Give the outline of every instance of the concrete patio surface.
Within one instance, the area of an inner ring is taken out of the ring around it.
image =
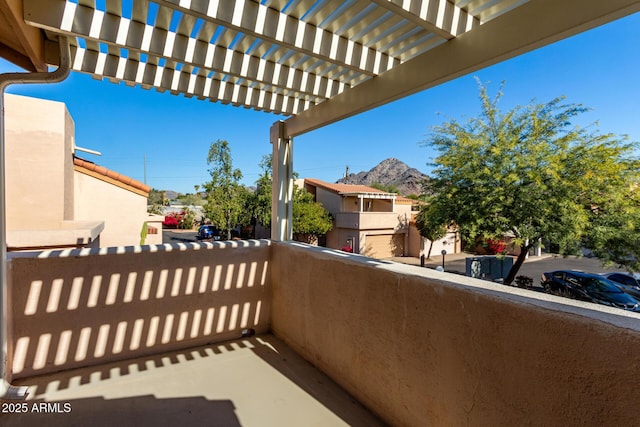
[[[155,356],[145,357],[16,381],[15,385],[29,385],[30,396],[27,401],[3,402],[0,423],[3,427],[54,426],[222,426],[380,426],[385,425],[329,378],[299,356],[271,333],[257,336]]]

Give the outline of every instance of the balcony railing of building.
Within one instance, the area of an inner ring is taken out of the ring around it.
[[[408,224],[408,219],[407,215],[401,214],[394,212],[344,212],[336,214],[335,218],[336,222],[336,227],[341,228],[345,228],[365,230],[388,229],[393,229],[399,231],[403,230]]]
[[[144,355],[156,355],[240,337],[244,330],[274,334],[387,423],[394,425],[517,425],[529,423],[544,425],[620,425],[629,421],[637,405],[631,384],[637,373],[634,355],[640,352],[640,316],[615,309],[583,303],[412,266],[407,266],[295,243],[244,241],[227,243],[154,246],[16,254],[9,261],[10,321],[10,364],[14,378],[28,379],[38,375],[80,367],[100,372],[102,364]]]

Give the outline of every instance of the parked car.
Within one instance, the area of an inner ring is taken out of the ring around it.
[[[603,276],[612,281],[624,292],[630,295],[635,298],[640,300],[640,276],[630,274],[628,273],[615,272],[603,274]]]
[[[541,283],[546,292],[557,294],[584,301],[587,301],[609,306],[616,307],[635,312],[640,312],[640,301],[625,293],[613,282],[601,275],[586,273],[577,271],[563,270],[542,273]]]
[[[220,233],[219,229],[212,225],[203,225],[200,226],[196,235],[196,240],[221,240]]]

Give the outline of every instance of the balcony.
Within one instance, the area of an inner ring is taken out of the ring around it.
[[[343,228],[365,230],[388,229],[398,229],[405,219],[399,214],[395,212],[344,212],[336,214],[336,228]]]
[[[242,241],[236,242],[171,245],[11,254],[9,265],[9,360],[14,384],[31,386],[26,414],[0,413],[0,425],[112,425],[116,424],[260,426],[269,425],[401,425],[622,425],[637,406],[635,396],[630,392],[636,373],[635,356],[640,350],[640,316],[615,309],[582,303],[411,266],[407,266],[295,243]],[[62,413],[32,413],[38,407]]]

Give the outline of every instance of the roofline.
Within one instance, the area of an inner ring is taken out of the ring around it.
[[[370,187],[363,185],[358,185],[360,186],[368,188],[373,191],[340,191],[330,187],[333,184],[314,178],[305,178],[302,180],[306,183],[308,182],[313,185],[321,187],[327,190],[343,196],[368,196],[372,198],[381,198],[394,199],[398,197],[397,193],[390,193],[386,192]],[[354,184],[334,184],[337,185],[356,185]],[[381,196],[390,196],[388,197],[379,197]]]
[[[145,197],[149,197],[150,187],[143,183],[134,179],[93,163],[74,156],[74,170],[76,171],[103,181]]]

